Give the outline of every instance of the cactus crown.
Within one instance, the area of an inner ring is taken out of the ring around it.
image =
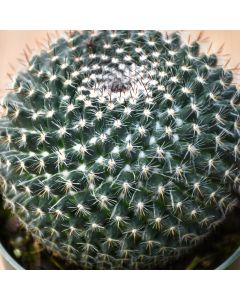
[[[102,31],[95,33],[87,32],[75,32],[67,39],[61,38],[30,60],[27,71],[16,74],[13,91],[4,98],[5,117],[1,118],[1,174],[3,178],[3,194],[5,203],[19,219],[22,225],[48,248],[77,263],[84,268],[143,268],[152,266],[163,257],[171,256],[189,247],[203,238],[213,226],[223,219],[227,209],[233,205],[232,191],[239,185],[239,110],[240,94],[232,82],[233,74],[219,66],[216,55],[200,54],[198,41],[184,45],[178,32],[166,37],[157,31]]]

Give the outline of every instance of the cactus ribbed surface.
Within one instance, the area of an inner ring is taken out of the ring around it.
[[[75,32],[68,38],[61,38],[37,55],[32,57],[27,70],[16,75],[13,91],[4,98],[3,108],[5,115],[0,122],[1,144],[1,170],[4,202],[19,219],[20,223],[48,249],[55,251],[68,260],[76,263],[82,268],[107,268],[116,269],[139,268],[151,268],[163,258],[176,255],[198,243],[224,218],[227,210],[234,205],[233,191],[239,187],[240,107],[240,93],[232,82],[233,78],[231,71],[226,71],[220,66],[216,55],[200,54],[198,42],[183,44],[179,33],[173,33],[166,38],[159,31],[101,31],[93,33],[86,31],[82,33]]]

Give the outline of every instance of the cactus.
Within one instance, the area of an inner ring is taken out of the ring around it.
[[[69,37],[59,39],[29,61],[27,70],[17,74],[11,92],[4,97],[0,124],[2,192],[5,204],[19,220],[22,226],[36,238],[46,249],[56,252],[70,262],[75,262],[80,268],[95,269],[115,269],[152,268],[163,259],[181,254],[198,244],[224,219],[229,209],[234,206],[236,190],[239,186],[240,119],[239,114],[240,93],[232,82],[233,74],[219,65],[217,55],[200,53],[200,42],[183,43],[181,35],[177,31],[166,37],[159,31],[107,31],[91,32],[72,32]]]

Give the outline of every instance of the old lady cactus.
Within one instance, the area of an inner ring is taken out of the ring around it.
[[[78,264],[80,268],[151,268],[163,258],[176,255],[200,241],[217,224],[224,219],[227,211],[234,203],[234,192],[239,188],[239,113],[240,93],[232,82],[232,73],[218,66],[218,56],[200,54],[198,42],[183,44],[177,32],[166,38],[159,31],[120,31],[114,32],[102,31],[97,33],[87,32],[75,32],[67,39],[61,38],[30,60],[27,71],[16,74],[13,91],[4,97],[3,108],[5,115],[1,120],[1,161],[2,191],[5,203],[19,219],[20,223],[47,248]]]

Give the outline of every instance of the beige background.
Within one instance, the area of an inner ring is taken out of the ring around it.
[[[40,30],[38,31],[0,31],[0,97],[6,93],[6,89],[10,86],[10,81],[7,74],[10,73],[14,73],[13,69],[19,69],[21,65],[18,59],[23,57],[23,53],[26,48],[26,44],[31,49],[36,51],[39,47],[38,41],[47,43],[48,38],[47,34],[53,37],[61,33],[60,30],[57,34],[55,31],[44,31]],[[217,51],[222,45],[224,42],[224,49],[223,54],[225,53],[230,55],[231,59],[230,63],[228,65],[229,68],[234,67],[240,62],[240,31],[204,31],[203,38],[208,36],[208,40],[205,44],[207,50],[212,40],[213,43],[211,49],[212,52]],[[199,34],[199,31],[189,31],[184,33],[187,37],[190,32],[192,39]],[[0,257],[0,269],[2,269],[3,265]],[[226,61],[229,58],[224,57]]]

